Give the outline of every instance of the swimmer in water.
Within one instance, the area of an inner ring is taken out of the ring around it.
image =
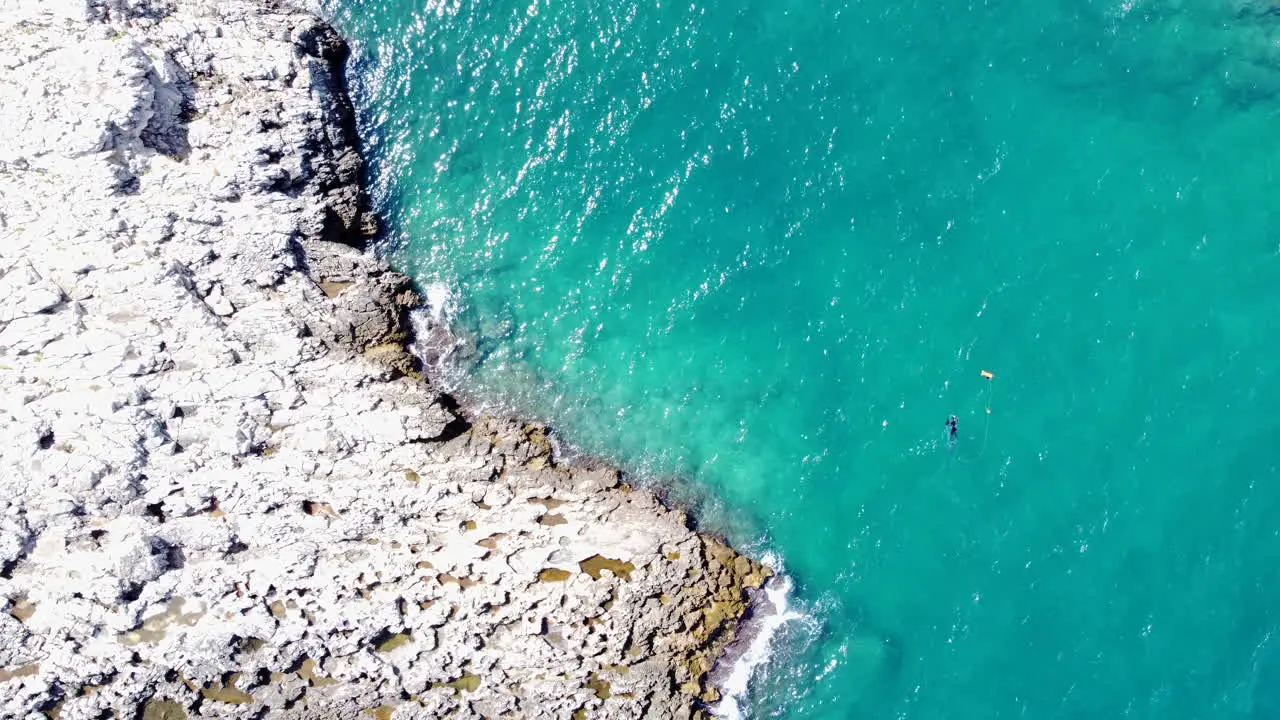
[[[948,430],[948,447],[949,451],[954,452],[958,434],[958,420],[956,415],[950,415],[945,423]]]

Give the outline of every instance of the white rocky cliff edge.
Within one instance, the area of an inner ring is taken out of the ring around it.
[[[33,718],[336,717],[693,717],[717,694],[705,676],[768,570],[686,527],[684,518],[606,468],[567,468],[553,461],[543,427],[466,415],[422,378],[405,346],[404,312],[418,301],[406,279],[352,246],[371,230],[359,185],[361,162],[340,74],[347,49],[333,32],[310,16],[261,0],[0,0],[0,526],[0,716]]]

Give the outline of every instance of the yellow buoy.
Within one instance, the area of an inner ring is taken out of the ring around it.
[[[981,370],[981,376],[986,379],[993,379],[994,377],[993,373],[985,370]]]

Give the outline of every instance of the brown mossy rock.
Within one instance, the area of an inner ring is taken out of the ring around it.
[[[720,699],[720,692],[708,682],[708,675],[725,648],[736,639],[738,624],[750,609],[751,591],[758,589],[773,574],[772,570],[738,553],[717,538],[701,535],[700,539],[705,572],[692,578],[681,594],[686,601],[685,607],[698,608],[684,615],[685,637],[671,638],[677,646],[684,648],[679,657],[674,677],[681,693],[707,703]]]
[[[596,580],[601,579],[604,570],[608,570],[615,576],[624,581],[631,581],[631,573],[637,568],[633,563],[605,557],[598,554],[579,562],[580,570]]]
[[[184,707],[172,699],[152,699],[146,703],[143,709],[142,720],[186,720],[188,716]]]

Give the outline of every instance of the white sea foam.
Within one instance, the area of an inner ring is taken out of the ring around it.
[[[790,595],[793,585],[791,578],[784,573],[779,560],[773,553],[765,553],[761,562],[775,570],[776,574],[763,588],[764,598],[757,601],[755,613],[747,623],[754,626],[746,630],[749,644],[734,659],[727,672],[718,678],[718,686],[723,694],[722,699],[711,708],[711,712],[718,717],[736,720],[742,717],[739,701],[746,693],[750,682],[756,671],[770,659],[774,637],[783,626],[805,616],[790,609]]]
[[[453,357],[461,348],[461,339],[450,331],[458,314],[458,304],[457,295],[449,285],[443,282],[431,282],[423,286],[426,301],[424,305],[410,312],[409,317],[414,336],[410,350],[431,370],[433,379],[442,383],[447,388],[454,377]]]
[[[428,310],[432,319],[435,323],[448,325],[451,320],[456,308],[456,296],[452,289],[447,283],[437,281],[426,284],[424,288]]]

